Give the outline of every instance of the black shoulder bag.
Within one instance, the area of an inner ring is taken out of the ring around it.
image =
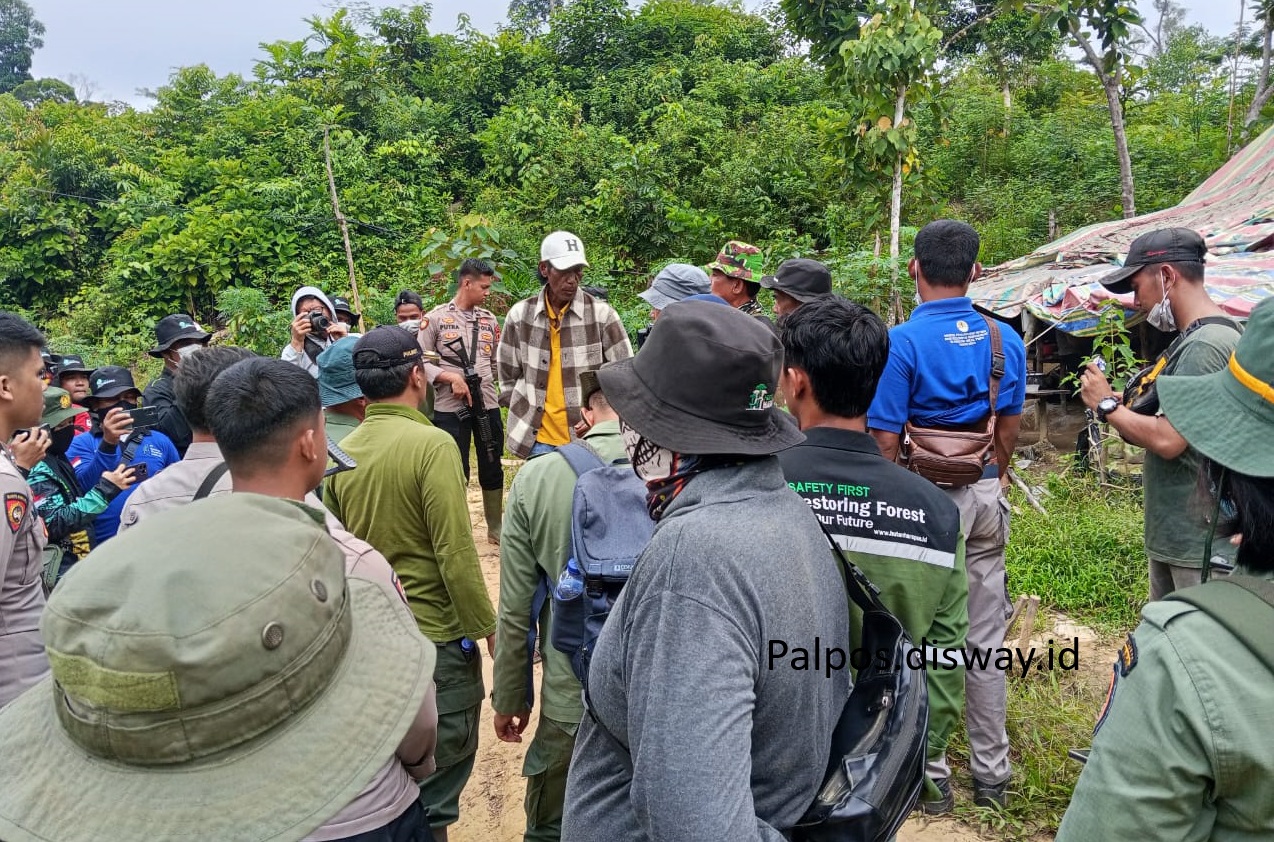
[[[924,669],[910,669],[905,658],[914,646],[898,618],[879,600],[879,590],[848,560],[826,528],[821,528],[844,567],[846,590],[863,615],[860,649],[872,655],[870,663],[858,671],[853,688],[834,730],[827,773],[815,799],[791,834],[794,842],[885,842],[894,836],[919,799],[925,778],[928,718],[927,678]]]
[[[1217,324],[1230,327],[1241,335],[1244,330],[1239,323],[1227,317],[1208,316],[1198,319],[1172,341],[1168,347],[1157,357],[1155,361],[1139,370],[1129,381],[1122,395],[1122,404],[1137,414],[1152,416],[1159,413],[1159,402],[1156,382],[1171,356],[1192,332],[1208,324]]]

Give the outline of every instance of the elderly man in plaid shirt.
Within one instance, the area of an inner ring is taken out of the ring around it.
[[[555,231],[542,240],[539,270],[545,282],[540,294],[514,304],[508,312],[498,348],[497,363],[501,388],[500,403],[509,409],[506,440],[509,451],[521,458],[531,458],[568,443],[581,418],[580,372],[598,369],[605,363],[633,356],[627,333],[615,309],[581,289],[582,269],[588,266],[581,239],[568,231]]]

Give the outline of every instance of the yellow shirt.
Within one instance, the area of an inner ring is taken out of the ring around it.
[[[570,431],[562,378],[560,329],[561,325],[560,314],[554,312],[546,297],[545,307],[549,317],[550,329],[550,362],[547,380],[543,419],[535,441],[556,446],[564,445],[570,443]]]

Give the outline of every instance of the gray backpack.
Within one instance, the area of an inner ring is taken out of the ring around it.
[[[583,584],[582,593],[563,600],[559,583],[552,583],[552,622],[550,638],[554,647],[571,658],[573,671],[582,683],[586,682],[589,662],[596,640],[615,601],[651,537],[655,524],[648,514],[645,484],[636,476],[626,458],[606,464],[592,448],[581,442],[574,442],[558,449],[577,475],[572,508],[572,541],[570,565],[578,569]]]

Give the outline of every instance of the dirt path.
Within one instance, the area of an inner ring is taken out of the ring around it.
[[[520,842],[525,825],[524,803],[525,783],[521,775],[522,759],[534,731],[534,720],[524,734],[522,744],[508,744],[496,740],[492,724],[493,712],[488,701],[483,703],[477,760],[473,774],[462,796],[460,821],[452,828],[448,838],[453,842]],[[907,822],[897,838],[898,842],[989,842],[995,838],[983,836],[954,820],[944,819],[928,821],[914,817]],[[468,494],[471,520],[487,587],[493,603],[499,599],[499,563],[498,548],[487,543],[480,493],[473,485]],[[490,658],[483,658],[484,677],[489,694],[492,678]]]

